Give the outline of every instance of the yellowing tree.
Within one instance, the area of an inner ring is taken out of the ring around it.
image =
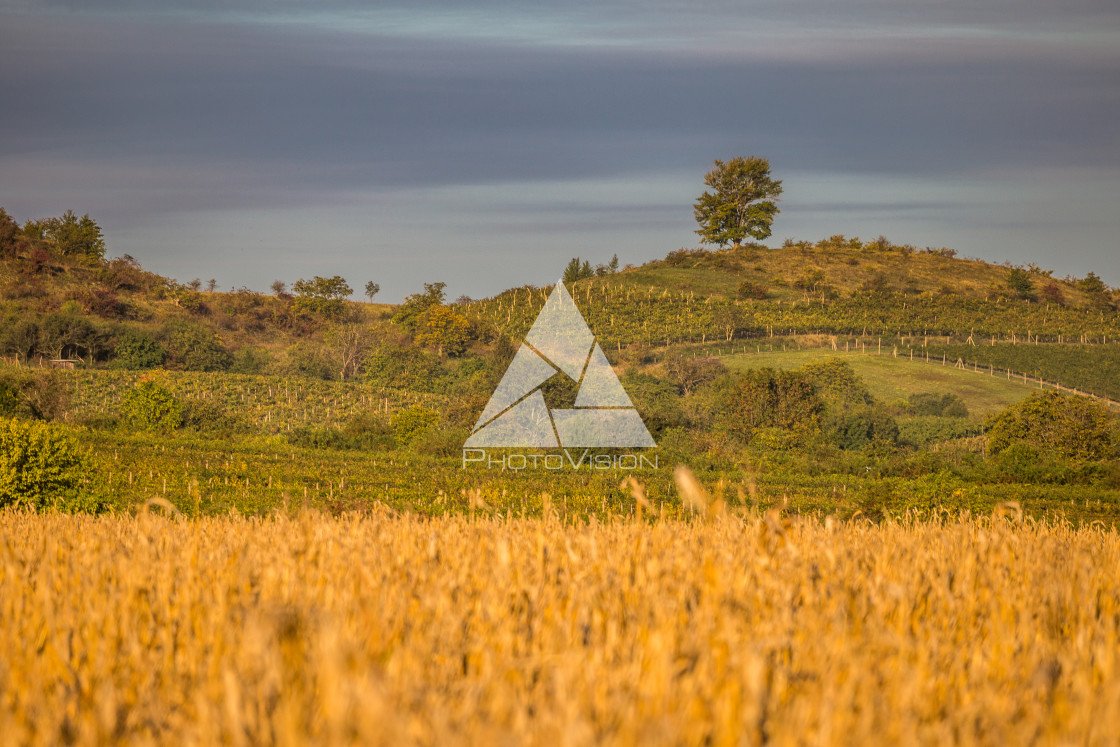
[[[415,338],[417,343],[436,348],[440,355],[457,356],[464,352],[470,335],[470,325],[466,317],[447,306],[434,304],[419,316],[419,327]]]

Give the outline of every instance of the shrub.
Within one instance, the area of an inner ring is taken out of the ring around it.
[[[685,417],[681,409],[681,402],[677,386],[670,382],[645,373],[628,373],[622,377],[621,382],[650,433],[656,438],[668,428],[684,426],[686,422]]]
[[[766,286],[749,281],[744,281],[738,286],[737,295],[739,299],[747,299],[764,300],[770,297],[769,291]]]
[[[713,381],[726,371],[725,367],[715,357],[692,357],[679,352],[668,354],[664,360],[666,378],[678,387],[681,393],[687,396],[700,387]]]
[[[1007,280],[1007,287],[1012,290],[1018,298],[1025,299],[1030,299],[1034,298],[1033,287],[1029,271],[1017,267],[1010,270]]]
[[[415,451],[424,454],[447,457],[459,454],[464,443],[470,435],[470,428],[462,427],[430,429],[416,439],[413,445]]]
[[[185,398],[181,404],[181,427],[190,428],[196,431],[224,435],[247,431],[249,426],[248,422],[238,414],[232,413],[214,401],[190,398]]]
[[[592,277],[594,273],[589,261],[585,260],[581,261],[579,257],[573,257],[565,268],[562,279],[565,284],[570,285],[580,280]]]
[[[682,248],[669,253],[663,261],[667,266],[676,267],[685,265],[686,263],[695,264],[695,262],[690,263],[689,260],[696,260],[704,258],[709,253],[705,250],[701,249],[688,249]]]
[[[10,383],[6,381],[0,380],[0,417],[9,417],[15,415],[21,403],[21,398],[18,389]]]
[[[802,373],[764,368],[744,372],[739,376],[729,404],[730,430],[749,442],[753,437],[756,429],[771,427],[788,430],[801,435],[818,429],[823,405],[808,377]]]
[[[0,413],[44,420],[53,420],[65,413],[69,405],[70,393],[65,380],[58,372],[51,370],[32,370],[17,368],[0,369]]]
[[[61,358],[86,357],[103,358],[109,351],[106,336],[84,317],[56,312],[45,317],[39,326],[38,346],[39,352],[46,356]]]
[[[168,345],[169,363],[176,368],[192,371],[223,371],[228,369],[232,362],[232,356],[226,349],[217,335],[201,327],[188,323],[177,323],[171,327],[168,337]]]
[[[1083,291],[1090,294],[1103,294],[1107,289],[1107,285],[1093,272],[1089,272],[1086,277],[1077,282],[1078,287]]]
[[[234,373],[245,374],[261,374],[266,372],[270,366],[272,361],[271,355],[264,348],[246,347],[237,351],[233,356],[230,371]]]
[[[413,405],[397,413],[392,420],[392,425],[397,442],[403,445],[408,445],[426,434],[435,427],[439,419],[439,414],[427,408],[417,405]]]
[[[183,424],[183,408],[181,403],[172,395],[170,391],[152,379],[141,381],[124,395],[120,407],[120,414],[127,422],[136,427],[147,430],[166,430],[176,428]]]
[[[1051,451],[1064,458],[1075,460],[1102,460],[1116,457],[1119,445],[1116,441],[1116,425],[1113,417],[1104,406],[1086,397],[1066,395],[1057,391],[1035,392],[1024,401],[1010,407],[991,420],[988,436],[988,450],[990,454],[998,454],[1017,443]]]
[[[37,323],[29,319],[20,319],[7,324],[0,334],[0,353],[14,356],[20,360],[27,360],[31,358],[38,346],[39,336],[39,327]]]
[[[283,374],[289,376],[298,376],[315,379],[330,380],[334,378],[335,370],[334,364],[316,348],[303,345],[296,345],[288,349],[285,361],[280,368]]]
[[[1052,452],[1044,452],[1026,443],[1016,442],[1001,451],[994,459],[994,465],[1004,481],[1040,484],[1070,484],[1083,481],[1078,479],[1077,470],[1071,467],[1068,462],[1056,458]]]
[[[925,448],[939,443],[980,436],[983,432],[983,424],[963,418],[947,418],[939,416],[919,416],[903,419],[899,424],[899,439],[919,448]]]
[[[878,296],[884,296],[890,294],[892,291],[890,280],[884,272],[876,272],[860,286],[860,291],[867,294]]]
[[[136,309],[134,304],[117,296],[115,292],[106,288],[94,288],[82,294],[81,300],[86,310],[95,315],[106,318],[116,318],[123,319],[136,317]]]
[[[825,273],[820,270],[806,270],[794,283],[794,287],[809,292],[814,293],[818,292],[827,287]]]
[[[71,440],[46,424],[0,418],[0,508],[15,506],[30,507],[38,510],[55,508],[66,511],[98,511],[104,509],[104,504],[91,496],[83,487],[83,480],[89,471],[88,461]]]
[[[444,303],[446,282],[435,282],[433,283],[424,283],[424,292],[408,295],[392,317],[392,322],[408,332],[414,331],[418,325],[420,315],[430,308]]]
[[[863,380],[859,377],[847,362],[839,358],[829,358],[822,361],[808,363],[799,370],[812,384],[816,393],[828,404],[846,406],[871,404],[873,399]]]
[[[923,416],[932,416],[962,418],[969,416],[968,409],[964,400],[956,394],[917,393],[910,396],[907,401],[908,408],[914,415]]]
[[[297,297],[293,303],[293,308],[296,312],[322,316],[328,318],[336,318],[342,316],[345,310],[343,299],[352,294],[352,289],[341,276],[326,278],[316,276],[311,280],[300,279],[291,285]]]
[[[162,366],[167,354],[165,348],[157,341],[137,332],[126,331],[119,335],[113,350],[112,367],[133,370],[157,368]]]
[[[1054,283],[1049,283],[1043,287],[1041,294],[1043,300],[1060,306],[1064,306],[1066,301],[1064,294],[1059,286]]]
[[[367,358],[364,367],[364,377],[369,384],[378,388],[391,388],[414,389],[422,391],[436,391],[444,372],[440,359],[430,351],[404,348],[386,345],[382,347]]]
[[[849,450],[861,449],[874,443],[893,446],[899,442],[899,427],[896,421],[888,414],[870,407],[861,407],[830,414],[826,420],[824,429],[836,445],[842,449]]]

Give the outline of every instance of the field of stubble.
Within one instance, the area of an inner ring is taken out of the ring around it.
[[[382,514],[333,518],[306,512],[293,519],[102,517],[0,513],[0,730],[6,744],[548,744],[874,744],[878,743],[1115,744],[1120,738],[1120,537],[1115,532],[987,519],[905,524],[827,523],[745,515],[704,522],[562,524],[556,521],[464,517],[428,520]]]

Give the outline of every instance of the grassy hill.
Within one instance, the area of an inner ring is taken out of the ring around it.
[[[829,334],[895,338],[904,344],[1008,342],[1103,343],[1120,341],[1120,317],[1117,294],[1092,277],[1058,279],[1040,268],[1014,268],[949,256],[948,250],[916,251],[911,247],[845,242],[838,239],[773,249],[749,245],[717,251],[679,250],[662,259],[614,274],[590,277],[571,284],[573,293],[602,343],[617,350],[628,345],[657,346],[797,334]],[[544,290],[525,287],[467,305],[467,312],[515,338],[525,333],[545,299]]]
[[[627,279],[636,285],[661,287],[735,299],[744,280],[762,287],[772,299],[789,303],[834,295],[845,297],[869,292],[902,294],[906,296],[937,295],[961,299],[1005,302],[1018,296],[1006,285],[1011,266],[960,258],[951,249],[924,250],[882,242],[866,243],[840,236],[814,243],[805,242],[772,249],[756,244],[714,251],[682,249],[627,273]],[[1051,271],[1034,267],[1026,269],[1038,300],[1071,307],[1095,307],[1099,300],[1072,278],[1056,279]],[[1058,291],[1047,296],[1044,289],[1051,284]]]
[[[1036,385],[953,367],[955,360],[1021,372],[1106,396],[1120,397],[1120,325],[1115,292],[1086,280],[1056,279],[1038,268],[1019,271],[1017,290],[1011,268],[878,242],[867,245],[836,237],[819,244],[671,252],[665,259],[569,283],[571,291],[656,440],[661,469],[640,473],[648,498],[671,513],[684,511],[668,468],[682,462],[736,503],[851,516],[949,508],[985,511],[1001,501],[1017,500],[1032,514],[1058,511],[1079,520],[1120,517],[1120,472],[1114,461],[1083,464],[1016,452],[1018,461],[984,454],[985,420],[1037,392]],[[129,257],[107,261],[53,255],[41,249],[0,260],[0,401],[0,414],[49,419],[95,457],[84,478],[121,508],[159,496],[186,512],[267,511],[306,504],[337,512],[380,504],[431,514],[475,508],[517,514],[546,512],[551,504],[580,516],[635,510],[615,471],[545,474],[507,470],[463,470],[458,450],[550,290],[526,285],[486,299],[445,304],[437,283],[398,306],[260,294],[244,289],[214,293],[147,272]],[[810,418],[797,426],[761,427],[755,439],[734,414],[753,385],[750,370],[777,367],[809,386],[806,364],[839,357],[868,397],[852,406],[806,398]],[[183,409],[176,427],[138,424],[129,397],[153,385]],[[954,419],[913,411],[914,395],[959,395],[970,416]],[[58,357],[83,359],[77,371],[51,371],[39,361]]]

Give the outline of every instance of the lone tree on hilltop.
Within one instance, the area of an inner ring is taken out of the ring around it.
[[[706,174],[704,183],[715,191],[705,191],[694,205],[694,215],[700,227],[697,231],[702,242],[723,246],[730,242],[737,246],[748,237],[761,240],[770,236],[773,217],[779,212],[776,203],[783,190],[781,181],[772,179],[768,159],[751,156],[734,158],[727,162],[715,160],[713,169]]]

